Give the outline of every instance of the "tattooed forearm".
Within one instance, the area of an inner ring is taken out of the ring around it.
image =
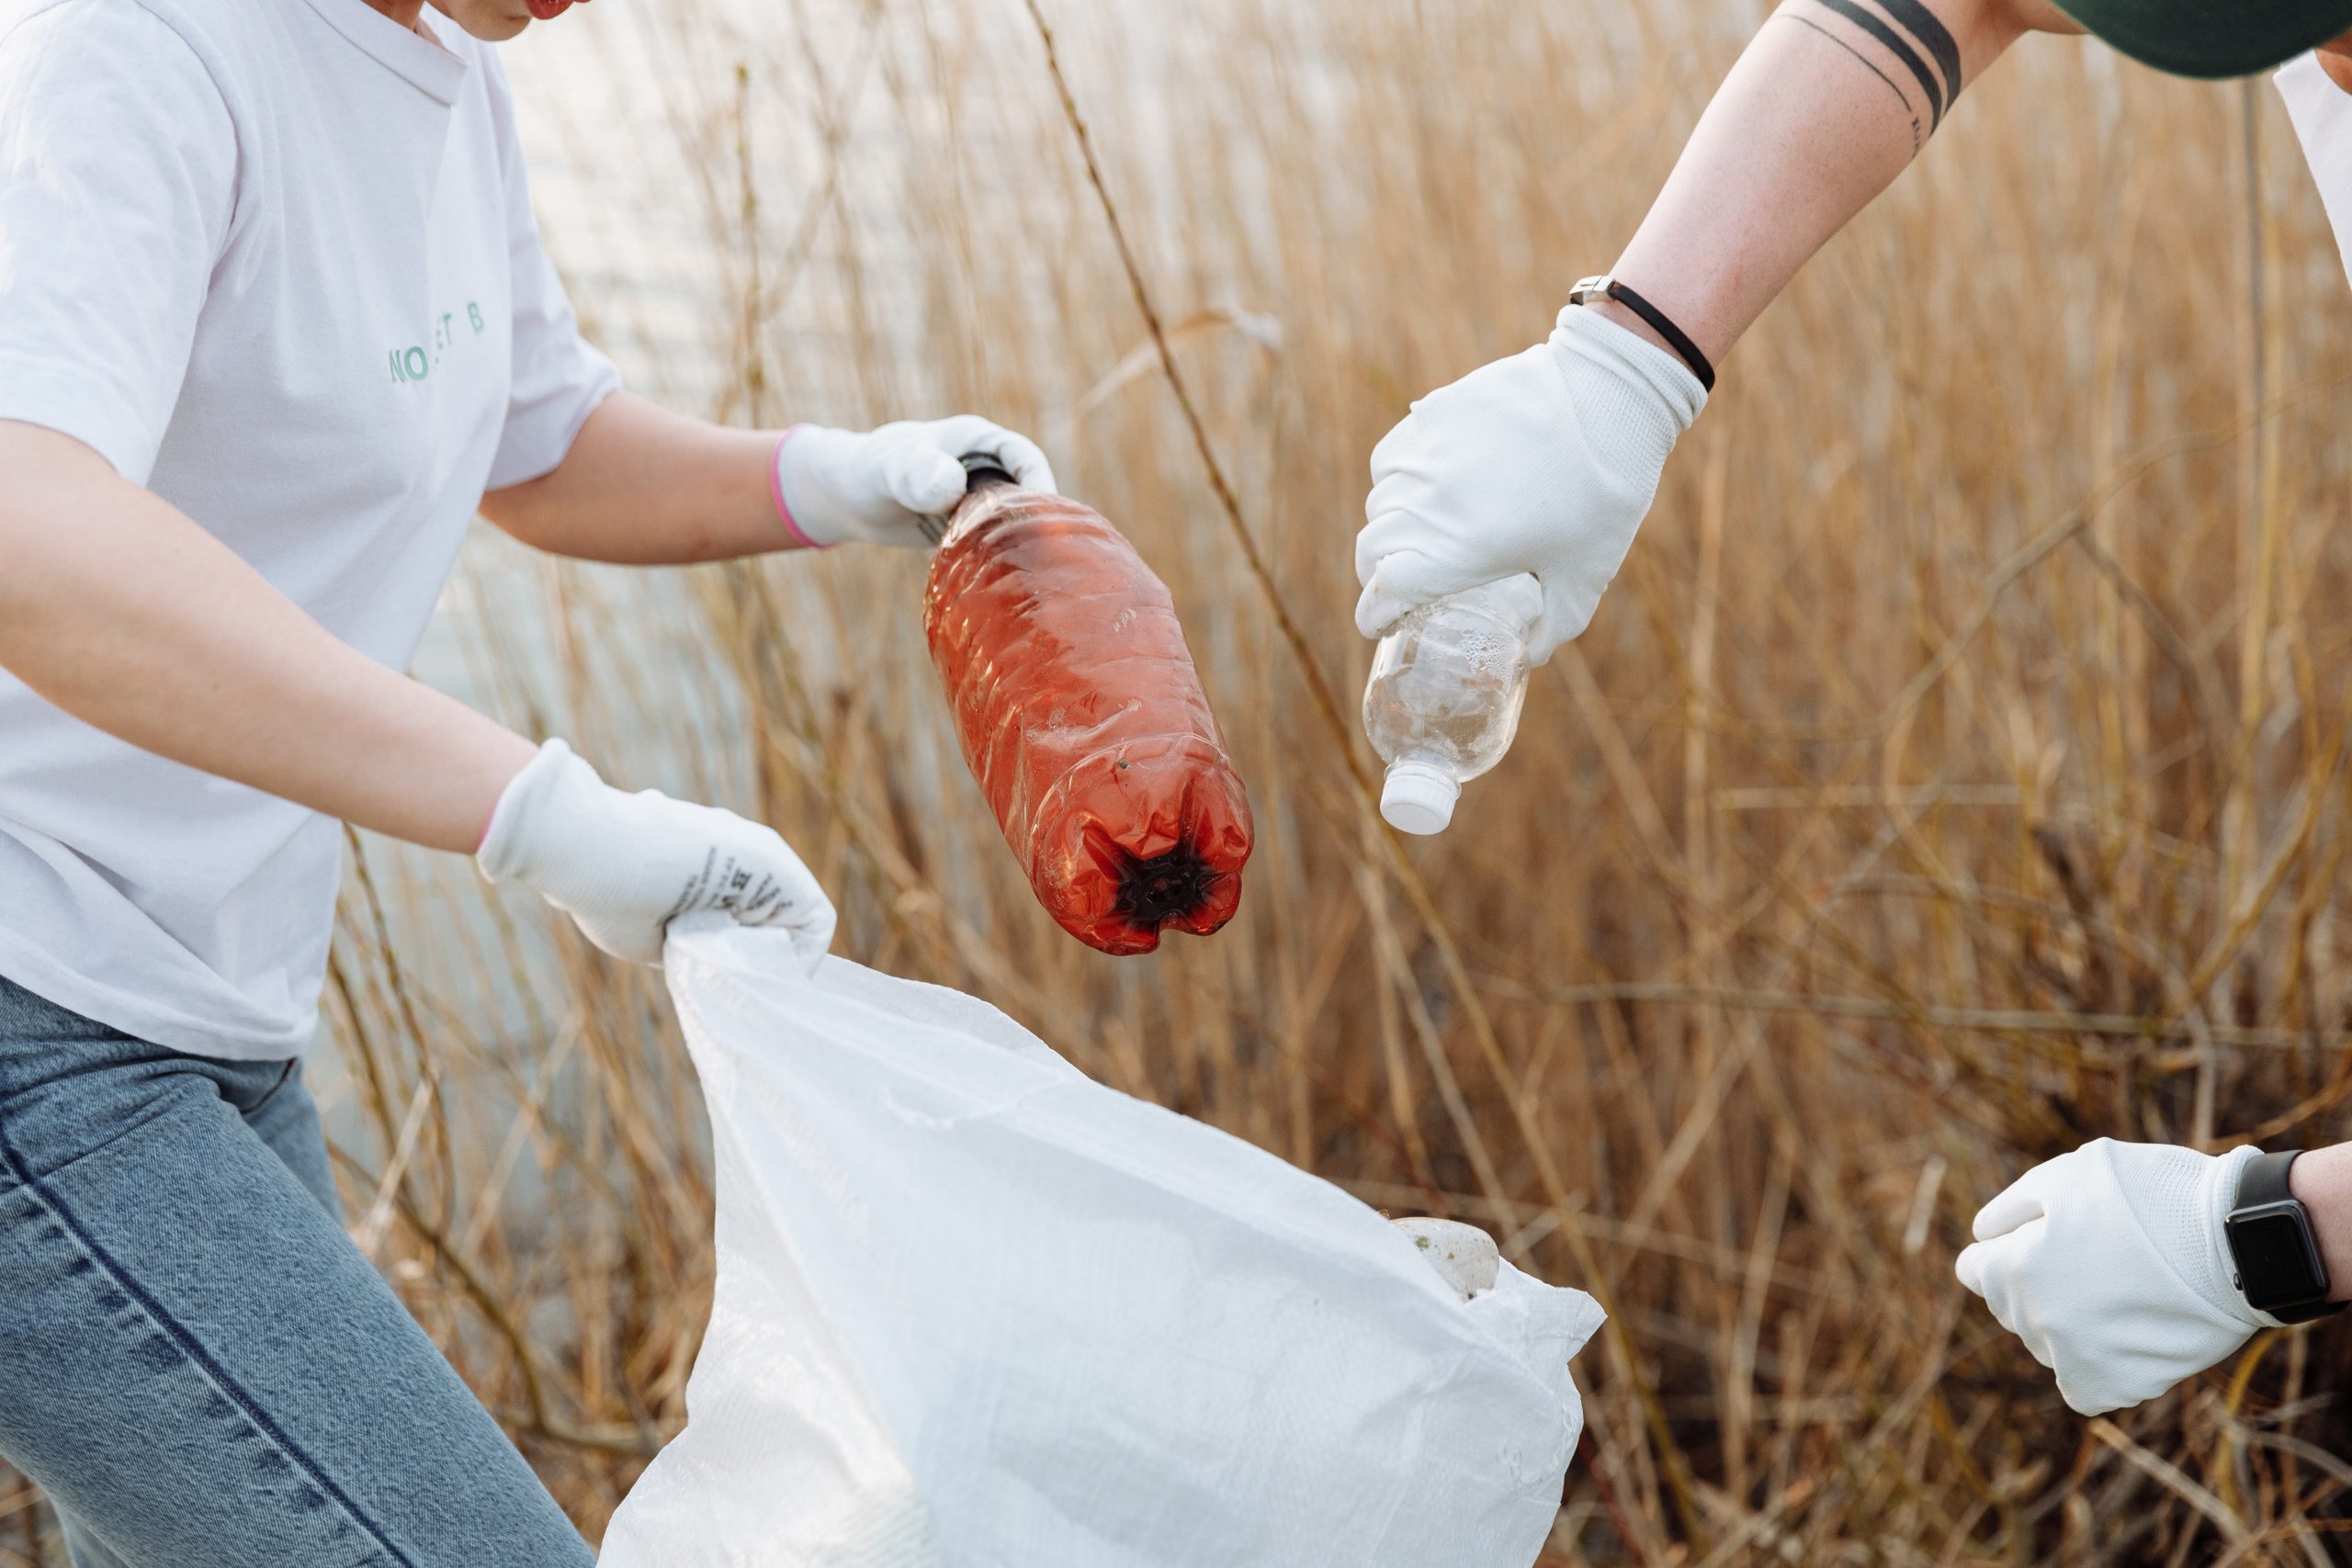
[[[1651,299],[1718,365],[1810,258],[1901,175],[1965,85],[1992,66],[2050,6],[2052,0],[1775,0],[1775,25],[1764,27],[1741,56],[1702,117],[1663,190],[1612,270]]]
[[[1921,0],[1795,0],[1779,14],[1801,22],[1837,42],[1886,82],[1911,114],[1915,150],[1937,128],[1962,88],[1961,53],[1951,33]],[[1927,122],[1923,129],[1912,95],[1890,71],[1908,79],[1926,106]]]

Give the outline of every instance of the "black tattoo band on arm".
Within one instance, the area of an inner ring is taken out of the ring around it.
[[[1807,28],[1842,50],[1883,83],[1902,105],[1912,128],[1913,155],[1917,156],[1922,148],[1924,136],[1917,107],[1900,85],[1875,63],[1848,41],[1799,14],[1788,10],[1778,15]]]
[[[1935,61],[1945,82],[1944,102],[1947,108],[1955,102],[1962,87],[1961,58],[1955,41],[1935,15],[1917,0],[1878,0],[1879,6],[1894,21],[1906,28]]]
[[[1939,125],[1946,104],[1938,81],[1926,62],[1884,18],[1852,0],[1811,0],[1868,34],[1890,52],[1915,77],[1928,100],[1930,114],[1930,130]]]

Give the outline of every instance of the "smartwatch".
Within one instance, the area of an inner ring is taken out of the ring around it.
[[[2301,1150],[2260,1155],[2243,1166],[2233,1206],[2224,1221],[2224,1235],[2235,1269],[2233,1281],[2252,1307],[2292,1325],[2343,1312],[2347,1303],[2327,1300],[2332,1285],[2303,1205],[2290,1193],[2289,1170]]]

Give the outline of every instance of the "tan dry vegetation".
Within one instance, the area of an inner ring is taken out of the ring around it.
[[[1119,522],[1171,585],[1259,814],[1261,841],[1236,925],[1140,960],[1091,955],[1037,911],[958,760],[918,632],[919,562],[850,553],[694,573],[688,594],[546,569],[552,666],[503,632],[476,649],[507,717],[565,729],[620,779],[695,788],[774,820],[838,895],[845,954],[996,1001],[1100,1077],[1242,1134],[1382,1204],[1487,1223],[1527,1268],[1603,1295],[1612,1326],[1579,1361],[1590,1428],[1546,1563],[2316,1563],[2341,1556],[2352,1430],[2329,1393],[2352,1359],[2345,1329],[2270,1336],[2164,1401],[2086,1424],[1951,1275],[1973,1208],[2027,1165],[2090,1137],[2319,1143],[2345,1135],[2352,976],[2341,919],[2352,637],[2346,513],[2352,299],[2283,115],[2267,87],[2171,83],[2073,43],[2030,40],[1969,95],[1917,173],[1822,258],[1736,353],[1594,629],[1540,674],[1518,747],[1441,841],[1398,846],[1365,809],[1363,743],[1315,701],[1320,681],[1350,708],[1368,657],[1347,618],[1366,453],[1414,393],[1539,337],[1574,276],[1611,260],[1761,7],[1709,0],[1046,6],[1074,100],[1235,506],[1224,508],[1151,342],[1023,1],[608,6],[586,16],[616,70],[655,81],[692,176],[669,194],[683,243],[717,256],[729,311],[703,323],[724,418],[853,423],[967,405],[1044,434],[1067,486]],[[709,1286],[708,1177],[695,1090],[653,976],[619,970],[519,902],[484,929],[373,843],[347,895],[330,1010],[360,1115],[343,1152],[353,1224],[593,1536],[681,1407]],[[586,313],[616,330],[642,302],[582,276]]]

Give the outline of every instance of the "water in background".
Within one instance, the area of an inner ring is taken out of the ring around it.
[[[652,6],[582,7],[504,47],[542,230],[591,339],[616,359],[629,388],[687,412],[717,413],[729,379],[729,280],[713,234],[709,179],[739,180],[739,169],[693,155],[698,116],[733,110],[744,94],[733,65],[787,49],[797,30],[849,50],[838,62],[813,56],[809,71],[871,74],[871,44],[851,5],[742,7],[729,32],[737,58],[695,54]],[[572,737],[615,782],[743,807],[752,795],[735,685],[711,666],[687,574],[555,563],[478,522],[412,668],[416,677],[526,730]],[[382,919],[411,970],[432,975],[437,998],[492,1037],[536,1026],[513,991],[518,967],[502,957],[517,941],[533,949],[530,899],[508,899],[509,922],[492,918],[499,895],[482,885],[469,861],[363,834],[372,907],[345,920]],[[552,606],[560,599],[570,630],[605,629],[627,642],[627,663],[663,682],[663,709],[703,745],[611,732],[612,715],[580,712],[578,649],[566,650]],[[774,136],[751,148],[767,183],[799,162],[815,170],[821,149],[804,137]],[[782,252],[808,215],[783,213],[763,225]],[[811,254],[797,286],[822,289],[838,275]],[[865,154],[888,144],[886,120],[857,127]],[[854,114],[866,95],[845,82],[834,94]],[[831,201],[863,206],[858,191],[842,190]],[[826,351],[820,335],[803,334],[808,354]],[[813,298],[807,314],[822,321],[826,301]],[[892,287],[887,266],[872,284]]]
[[[707,0],[685,11],[637,0],[582,6],[503,47],[543,233],[591,339],[616,359],[628,386],[668,405],[736,423],[845,423],[957,412],[953,373],[922,334],[941,302],[926,298],[918,159],[952,155],[984,175],[990,212],[1008,211],[1023,193],[1058,202],[1073,172],[1035,140],[1041,122],[1059,135],[1035,40],[1012,4],[903,15],[855,0]],[[478,524],[413,667],[416,676],[525,730],[570,738],[612,781],[748,810],[754,800],[740,691],[708,648],[695,574],[558,564]],[[495,1036],[545,1028],[514,996],[519,974],[553,974],[535,900],[498,897],[464,860],[370,838],[362,841],[379,916],[412,974],[430,975],[437,1001]],[[781,570],[775,584],[810,688],[876,687],[876,671],[840,671],[840,649],[862,647],[898,675],[924,663],[917,624],[918,561],[865,568],[835,559]],[[1108,39],[1128,80],[1175,79],[1174,51],[1204,45],[1125,1],[1069,16],[1070,39]],[[963,779],[944,731],[905,735],[910,808],[926,812]],[[820,572],[875,570],[888,593],[845,637],[835,609],[805,586]],[[1159,95],[1131,92],[1119,101],[1119,131],[1156,166],[1174,138]],[[987,266],[1044,293],[1059,284],[1053,246],[988,254]],[[1070,479],[1068,421],[1050,417],[1037,432]],[[1070,407],[1087,382],[1075,364],[1047,406]],[[746,341],[768,356],[755,378],[742,374]],[[380,918],[346,901],[346,923]],[[935,84],[954,80],[952,106]]]

